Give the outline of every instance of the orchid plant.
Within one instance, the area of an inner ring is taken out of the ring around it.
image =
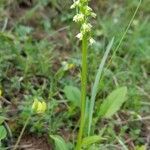
[[[78,135],[78,139],[76,149],[79,150],[81,149],[82,145],[82,141],[85,124],[85,119],[86,101],[86,95],[87,95],[86,91],[87,83],[87,57],[89,42],[91,46],[95,41],[92,36],[92,26],[90,22],[90,18],[92,17],[95,18],[96,16],[96,15],[90,7],[88,6],[89,0],[77,0],[71,5],[71,9],[76,9],[77,13],[76,14],[73,18],[73,21],[79,24],[80,26],[80,34],[79,32],[76,36],[81,42],[82,40],[82,65],[81,82],[81,111],[80,126]]]
[[[111,40],[107,47],[103,57],[99,66],[91,92],[91,97],[89,102],[88,103],[87,94],[87,64],[87,60],[88,50],[89,46],[93,45],[95,42],[94,38],[92,36],[92,29],[93,27],[89,20],[92,18],[96,18],[96,14],[93,12],[92,8],[90,8],[88,4],[89,4],[90,0],[77,0],[71,5],[71,9],[76,9],[76,14],[73,18],[73,21],[79,24],[80,26],[80,31],[76,36],[82,43],[82,61],[81,82],[81,110],[80,123],[78,137],[77,141],[76,150],[80,150],[82,149],[84,144],[87,143],[94,143],[100,140],[101,136],[92,135],[91,130],[93,124],[93,116],[94,108],[96,97],[98,90],[99,82],[101,81],[103,69],[107,59],[110,51],[112,48],[114,42],[114,38]],[[98,119],[106,118],[110,118],[111,117],[120,109],[122,105],[125,101],[126,100],[127,88],[128,87],[124,86],[116,89],[110,93],[106,99],[101,103],[97,117],[95,119],[94,123],[96,123]],[[139,8],[141,4],[141,1],[140,1],[122,37],[120,40],[119,44],[117,46],[114,50],[112,55],[111,60],[118,50],[132,23]],[[108,67],[109,63],[108,65],[105,67]],[[88,107],[88,112],[87,110]]]

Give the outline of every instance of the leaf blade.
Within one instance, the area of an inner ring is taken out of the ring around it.
[[[7,134],[7,132],[4,126],[1,125],[0,128],[0,141],[5,138],[6,138]]]
[[[63,138],[57,135],[50,135],[50,136],[55,142],[56,150],[68,150],[67,144],[66,143]]]
[[[92,125],[92,117],[93,119],[92,115],[93,117],[94,107],[95,101],[98,90],[98,87],[99,83],[102,73],[104,66],[110,51],[112,47],[114,42],[114,38],[112,38],[112,39],[108,45],[106,49],[105,53],[99,66],[96,76],[92,90],[91,100],[89,112],[89,116],[88,127],[88,135],[89,135],[91,131],[90,130],[90,129]]]
[[[125,101],[127,99],[125,98],[127,93],[127,87],[121,87],[119,88],[118,88],[110,93],[106,99],[101,105],[100,107],[98,116],[101,117],[105,118],[109,118],[113,116],[120,108]]]
[[[5,121],[5,117],[1,116],[0,117],[0,125]]]
[[[64,93],[68,101],[70,101],[74,106],[79,107],[80,107],[81,102],[80,97],[81,99],[81,94],[80,90],[76,87],[72,86],[65,86],[64,91]]]
[[[102,140],[106,139],[101,137],[102,136],[96,135],[92,135],[94,136],[85,137],[82,142],[82,146],[85,147],[89,146],[90,145],[101,141]]]

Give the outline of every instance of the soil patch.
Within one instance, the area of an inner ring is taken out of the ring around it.
[[[21,146],[20,150],[52,150],[52,148],[45,137],[38,137],[34,135],[24,135],[26,136],[22,137],[22,139],[20,143],[20,148]]]

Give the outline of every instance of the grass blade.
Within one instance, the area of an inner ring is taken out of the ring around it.
[[[95,81],[92,89],[90,105],[89,113],[88,128],[88,135],[90,134],[90,130],[92,122],[92,118],[94,109],[95,99],[97,94],[99,82],[101,77],[104,66],[106,61],[108,57],[108,55],[111,49],[114,42],[114,38],[112,38],[112,39],[108,45],[106,49],[105,53],[99,66],[98,71],[96,75]]]

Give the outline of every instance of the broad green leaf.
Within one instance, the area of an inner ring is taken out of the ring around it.
[[[7,134],[7,132],[4,126],[0,126],[0,141],[5,138],[6,138]]]
[[[67,145],[63,138],[57,135],[50,135],[50,136],[55,142],[56,150],[69,150]]]
[[[86,147],[90,145],[101,141],[102,140],[104,140],[104,138],[102,138],[102,137],[98,135],[93,135],[95,136],[90,136],[83,139],[82,143],[82,147]]]
[[[127,88],[128,87],[122,87],[118,88],[115,90],[109,95],[108,96],[104,101],[100,107],[99,111],[99,115],[98,115],[99,117],[108,118],[112,117],[120,108],[125,101],[126,100]]]
[[[80,107],[80,103],[81,101],[80,100],[81,94],[80,90],[76,87],[72,86],[65,86],[64,91],[66,97],[68,101],[69,101],[75,106]]]

